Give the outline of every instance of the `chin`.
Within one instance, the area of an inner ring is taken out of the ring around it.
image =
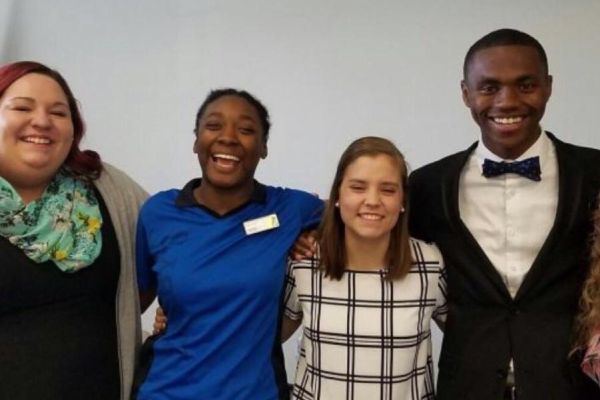
[[[357,232],[357,238],[361,240],[368,241],[375,241],[382,240],[386,238],[389,232],[381,233],[383,232],[376,232],[371,231],[367,232]]]
[[[227,190],[231,190],[237,188],[243,187],[245,185],[245,181],[238,180],[218,179],[214,179],[208,178],[207,181],[213,186],[218,189]]]
[[[44,171],[52,171],[52,174],[55,174],[60,168],[61,164],[52,163],[44,162],[38,162],[32,161],[34,162],[26,162],[25,165],[30,169],[32,169],[40,172],[41,173]]]

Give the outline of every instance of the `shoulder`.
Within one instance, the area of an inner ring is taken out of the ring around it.
[[[121,192],[124,191],[132,195],[139,196],[145,198],[148,196],[147,192],[127,174],[118,168],[110,164],[104,162],[102,172],[95,182],[96,186],[104,188],[108,190],[117,189]]]
[[[123,171],[107,163],[103,163],[103,168],[101,174],[94,182],[94,184],[104,199],[108,203],[118,205],[118,203],[123,203],[133,205],[137,208],[147,199],[148,193],[137,183]]]
[[[293,275],[297,277],[298,274],[311,273],[319,270],[319,266],[320,260],[316,255],[315,257],[298,260],[290,260],[288,264],[288,273]]]
[[[594,192],[600,189],[600,150],[564,142],[558,139],[551,133],[547,132],[555,147],[558,164],[562,174],[568,177],[580,177],[583,181],[585,186]]]
[[[411,237],[410,242],[411,253],[413,258],[416,262],[421,262],[432,263],[442,265],[443,261],[441,253],[438,248],[434,243],[421,240]]]
[[[597,164],[600,159],[600,150],[593,148],[577,145],[571,143],[565,142],[559,139],[551,133],[547,132],[548,135],[552,141],[559,155],[565,155],[569,156],[576,157],[579,162],[586,163],[588,162]]]
[[[267,193],[267,195],[284,197],[285,198],[299,200],[297,201],[318,199],[319,198],[315,195],[302,190],[289,188],[285,187],[279,187],[275,186],[263,185]]]
[[[149,197],[143,205],[141,211],[141,216],[151,213],[155,212],[156,210],[163,209],[171,205],[175,208],[175,200],[179,194],[180,190],[176,189],[171,189],[167,190],[161,191]]]
[[[104,162],[102,164],[102,171],[100,175],[97,180],[99,182],[111,182],[120,184],[131,185],[139,186],[130,176],[120,169],[108,163]]]
[[[291,205],[295,208],[304,209],[318,209],[323,207],[323,201],[316,195],[301,190],[282,187],[276,187],[264,185],[267,194],[267,198],[277,204]]]

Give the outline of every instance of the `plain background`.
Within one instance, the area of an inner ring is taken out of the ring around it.
[[[82,147],[97,150],[104,159],[126,171],[151,193],[182,185],[200,172],[192,150],[194,117],[198,107],[210,89],[225,87],[243,88],[258,96],[269,108],[273,123],[268,158],[259,165],[256,178],[265,183],[304,189],[326,198],[339,156],[352,139],[370,134],[391,138],[405,154],[413,169],[464,148],[478,138],[478,130],[459,96],[463,57],[471,43],[492,30],[504,27],[522,29],[537,38],[546,48],[555,86],[542,125],[565,141],[600,148],[596,119],[600,113],[600,0],[504,0],[405,1],[171,0],[0,0],[0,59],[2,63],[30,59],[45,63],[63,73],[80,102],[88,130]],[[286,345],[289,371],[293,371],[297,339]],[[153,309],[144,316],[144,326],[150,331]],[[434,346],[437,353],[441,335],[434,331]]]

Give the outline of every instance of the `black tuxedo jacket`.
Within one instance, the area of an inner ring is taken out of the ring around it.
[[[416,170],[410,177],[410,225],[412,236],[437,243],[445,260],[448,276],[448,314],[439,364],[438,399],[467,400],[502,400],[509,362],[513,358],[519,400],[541,399],[545,400],[600,399],[600,392],[568,357],[572,336],[573,323],[582,284],[588,268],[588,243],[591,230],[591,214],[596,204],[596,196],[600,187],[600,151],[567,144],[548,134],[556,149],[559,171],[559,196],[554,225],[514,299],[510,295],[499,274],[460,218],[458,201],[459,179],[463,167],[477,143],[465,151],[450,156]]]

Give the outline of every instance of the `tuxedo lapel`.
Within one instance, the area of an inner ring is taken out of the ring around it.
[[[447,170],[444,176],[442,184],[443,210],[445,217],[456,230],[457,234],[456,245],[466,247],[465,249],[458,251],[462,254],[470,254],[475,261],[462,263],[468,268],[476,268],[487,277],[505,300],[511,297],[502,278],[468,228],[460,217],[459,204],[459,187],[461,172],[469,157],[477,146],[477,141],[465,151],[457,154],[452,163]]]
[[[582,192],[583,188],[583,178],[584,174],[579,170],[578,163],[573,157],[564,150],[564,144],[555,138],[552,134],[547,133],[555,146],[559,171],[559,182],[557,211],[555,219],[549,234],[517,293],[516,300],[520,299],[534,287],[534,285],[538,285],[546,279],[552,279],[552,273],[543,267],[549,264],[548,257],[551,257],[551,251],[562,242],[562,237],[572,230],[577,221],[578,211],[586,208],[581,203],[583,200]]]

